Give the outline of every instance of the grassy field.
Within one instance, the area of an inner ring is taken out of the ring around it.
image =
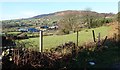
[[[48,36],[44,36],[43,39],[43,46],[45,50],[46,48],[49,49],[53,47],[55,47],[59,45],[64,44],[66,42],[72,41],[76,43],[76,33],[72,33],[74,34],[62,35],[57,36],[59,35]],[[90,29],[89,28],[87,33],[85,30],[79,32],[79,45],[83,44],[84,43],[89,41],[93,41],[92,32],[92,30],[94,30],[97,38],[99,32],[100,34],[101,32],[101,37],[104,38],[105,38],[106,35],[107,37],[108,31],[112,28],[109,26],[103,26],[101,27]],[[31,42],[31,44],[33,44],[37,49],[39,45],[39,37],[35,38],[32,38],[23,40],[21,40],[27,42]]]
[[[9,32],[6,34],[14,34],[16,35],[22,32]]]

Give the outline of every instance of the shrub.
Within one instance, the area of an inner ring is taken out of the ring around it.
[[[61,30],[57,30],[59,31],[56,31],[55,35],[64,35],[65,33]]]

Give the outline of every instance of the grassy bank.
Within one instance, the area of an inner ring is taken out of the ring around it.
[[[76,33],[72,33],[72,34],[65,35],[61,35],[57,36],[59,35],[48,36],[44,36],[43,38],[43,42],[44,50],[46,48],[50,49],[49,48],[55,47],[59,45],[64,44],[66,42],[72,41],[76,43]],[[98,33],[101,33],[101,37],[104,38],[106,35],[107,37],[108,31],[112,28],[109,26],[103,26],[101,27],[89,29],[86,29],[89,31],[85,32],[87,31],[85,30],[80,31],[79,34],[79,45],[83,44],[84,43],[89,41],[93,41],[92,32],[92,30],[95,30],[96,38],[98,35]],[[38,48],[39,46],[39,37],[35,37],[37,38],[31,38],[23,40],[20,41],[31,42],[31,44],[32,44],[36,47]]]

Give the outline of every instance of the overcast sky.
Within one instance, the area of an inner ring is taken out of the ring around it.
[[[101,13],[108,13],[112,12],[113,13],[117,13],[118,11],[118,1],[109,0],[108,2],[105,0],[106,1],[97,2],[99,1],[94,1],[94,0],[90,2],[85,0],[84,2],[82,1],[78,1],[78,2],[75,0],[70,0],[69,2],[65,1],[67,2],[55,2],[55,0],[52,1],[54,2],[47,2],[47,0],[44,0],[44,2],[41,1],[41,2],[33,0],[35,1],[31,2],[33,1],[29,2],[25,0],[27,2],[22,1],[18,2],[19,1],[15,2],[15,0],[11,0],[11,1],[4,0],[4,2],[2,2],[2,0],[1,1],[0,6],[1,10],[0,8],[0,14],[1,12],[0,17],[1,17],[0,20],[5,20],[12,19],[25,18],[32,17],[37,15],[51,13],[59,11],[68,10],[84,10],[86,8],[91,8],[93,12],[94,11]]]

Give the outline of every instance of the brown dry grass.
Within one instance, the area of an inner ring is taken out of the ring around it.
[[[118,36],[118,22],[114,22],[107,25],[112,27],[113,28],[109,31],[108,38],[113,38],[114,34],[116,33]]]

